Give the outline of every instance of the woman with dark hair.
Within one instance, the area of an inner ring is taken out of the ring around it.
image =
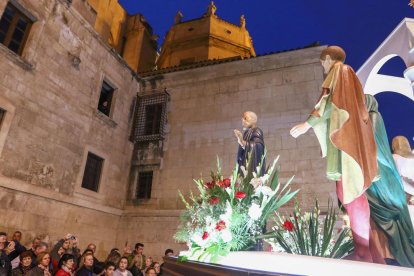
[[[31,266],[32,259],[32,255],[30,251],[25,251],[20,254],[20,261],[19,266],[12,270],[12,276],[20,276],[25,275],[29,272],[32,267]]]
[[[106,263],[111,262],[115,264],[118,264],[121,258],[121,255],[118,249],[117,248],[113,248],[110,252],[105,262]]]
[[[73,276],[74,274],[73,272],[75,264],[74,256],[71,254],[64,253],[61,257],[58,264],[58,270],[55,275],[56,276]]]
[[[47,252],[41,252],[37,257],[37,261],[38,265],[33,268],[29,271],[27,275],[32,276],[51,276],[51,274],[49,270],[49,266],[51,258],[49,253]]]
[[[131,272],[128,269],[127,271],[128,265],[128,258],[126,257],[121,257],[121,258],[118,265],[118,269],[115,270],[113,274],[113,276],[133,276]]]

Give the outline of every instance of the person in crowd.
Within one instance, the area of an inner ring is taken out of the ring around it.
[[[32,260],[32,267],[36,266],[35,265],[36,259],[35,250],[38,244],[40,244],[41,240],[37,237],[35,237],[32,241],[32,245],[30,249],[28,250],[31,254]]]
[[[56,274],[57,270],[58,264],[61,257],[64,253],[72,254],[75,257],[76,267],[78,267],[77,260],[80,254],[79,255],[79,250],[77,247],[77,240],[75,236],[71,234],[67,233],[61,240],[59,240],[53,248],[51,252],[51,260],[54,274],[55,272]]]
[[[21,253],[19,257],[20,262],[19,266],[13,269],[12,272],[12,276],[20,276],[25,275],[29,272],[32,267],[31,265],[32,261],[32,255],[30,251],[25,251]]]
[[[153,267],[153,258],[151,257],[147,257],[145,260],[145,267],[142,271],[143,274],[146,275],[146,272],[148,269]]]
[[[47,252],[41,252],[37,257],[37,261],[38,265],[33,268],[28,272],[28,276],[50,276],[52,275],[49,269],[50,262],[51,258],[49,253]]]
[[[105,262],[106,263],[111,263],[118,264],[121,258],[121,255],[118,249],[119,248],[112,248]]]
[[[7,233],[3,232],[0,232],[0,268],[2,268],[2,271],[8,275],[11,272],[12,268],[11,263],[8,256],[8,252],[10,252],[10,249],[8,248],[7,239]]]
[[[156,273],[156,275],[162,275],[161,272],[161,267],[159,262],[154,262],[153,265],[153,267]]]
[[[105,267],[104,272],[104,276],[113,276],[114,272],[116,268],[116,267],[115,263],[114,263],[110,261],[107,261]]]
[[[20,252],[20,254],[28,250],[21,244],[22,234],[22,232],[20,231],[16,231],[13,233],[12,240],[15,241],[17,250],[15,254],[15,256],[13,259],[9,259],[11,260],[12,267],[13,269],[18,267],[20,264],[20,260],[19,255],[16,254],[16,253]]]
[[[146,271],[145,276],[155,276],[157,275],[155,270],[154,268],[150,268]]]
[[[39,242],[36,246],[33,252],[32,257],[32,262],[31,266],[34,267],[38,264],[37,261],[37,257],[40,253],[45,252],[47,251],[49,247],[47,243],[43,242]]]
[[[131,255],[128,259],[129,267],[131,271],[133,270],[137,270],[142,271],[144,268],[145,270],[145,256],[143,253],[144,248],[144,244],[140,243],[136,243],[134,252]]]
[[[172,257],[174,254],[174,253],[173,249],[172,249],[169,248],[165,250],[164,258],[168,257]],[[162,274],[162,270],[163,270],[164,263],[162,263],[160,267],[160,272],[161,270],[160,274]]]
[[[61,257],[58,264],[58,269],[55,275],[56,276],[73,276],[74,274],[73,272],[75,268],[75,263],[74,256],[71,254],[64,253]]]
[[[16,241],[21,242],[22,234],[22,232],[20,231],[16,231],[13,233],[12,240]]]
[[[93,254],[94,258],[94,264],[98,264],[96,263],[100,262],[96,257],[96,245],[92,243],[90,243],[89,245],[88,243],[87,249],[91,250]]]
[[[93,254],[89,252],[82,256],[82,261],[80,269],[76,272],[76,276],[92,276],[93,274]]]
[[[131,272],[128,269],[127,271],[128,265],[128,261],[127,257],[121,257],[120,261],[118,265],[118,269],[115,270],[113,274],[115,276],[133,276]]]

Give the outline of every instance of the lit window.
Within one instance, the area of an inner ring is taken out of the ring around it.
[[[101,91],[98,106],[98,110],[104,114],[108,116],[110,115],[111,108],[114,91],[115,89],[109,85],[106,81],[103,81],[102,88],[101,86]]]

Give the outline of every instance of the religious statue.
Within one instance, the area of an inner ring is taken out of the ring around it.
[[[407,202],[413,225],[414,223],[414,154],[411,150],[409,142],[407,138],[403,136],[397,136],[393,138],[392,144],[393,156],[400,176],[401,178],[406,195]]]
[[[244,15],[241,15],[240,20],[240,26],[241,28],[245,28],[246,26],[246,20]]]
[[[206,17],[210,16],[214,16],[217,9],[213,1],[212,0],[207,8],[207,13],[205,15]]]
[[[178,24],[182,22],[183,14],[182,15],[181,11],[178,11],[176,15],[175,16],[174,20],[174,24]]]
[[[399,265],[410,267],[414,267],[414,231],[407,205],[404,189],[390,149],[386,131],[381,115],[378,111],[378,104],[375,98],[371,95],[365,95],[365,102],[373,128],[377,149],[377,158],[380,176],[380,179],[374,182],[366,192],[370,208],[371,225],[373,237],[370,241],[376,243],[377,247],[383,257],[390,261],[395,259]],[[411,167],[414,168],[414,163]]]
[[[361,85],[353,69],[343,63],[346,55],[343,49],[337,46],[330,46],[322,51],[320,58],[326,77],[322,86],[322,92],[318,102],[305,123],[294,126],[289,133],[295,138],[305,133],[312,127],[321,145],[323,157],[327,157],[327,168],[326,172],[327,178],[336,182],[336,192],[339,199],[345,208],[349,217],[355,248],[353,258],[360,261],[384,263],[382,258],[375,248],[370,248],[370,211],[365,191],[370,187],[371,183],[378,179],[378,172],[376,148],[373,131],[367,110],[365,106],[364,95]]]
[[[256,126],[257,122],[257,115],[253,112],[247,111],[243,113],[242,120],[242,124],[244,132],[243,135],[240,130],[235,129],[234,132],[239,144],[237,158],[239,168],[243,166],[247,170],[247,175],[252,175],[255,171],[257,174],[257,176],[264,176],[266,168],[265,159],[264,153],[265,149],[264,139],[262,130]],[[256,170],[260,165],[260,170],[258,173]]]

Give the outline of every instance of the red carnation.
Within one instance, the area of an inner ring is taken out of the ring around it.
[[[290,232],[292,232],[294,227],[293,223],[291,221],[287,220],[286,220],[283,225],[284,229],[285,229]]]
[[[219,204],[220,198],[218,197],[212,197],[210,200],[210,204],[213,205],[217,204],[218,202]]]
[[[224,182],[224,188],[227,188],[231,186],[231,182],[230,178],[226,178],[222,181]]]
[[[208,232],[204,232],[202,236],[202,240],[204,240],[208,238],[209,236]]]
[[[226,225],[224,221],[222,220],[218,222],[217,223],[215,229],[219,231],[224,230],[226,227]]]
[[[205,184],[205,187],[208,189],[212,189],[215,185],[216,184],[214,180],[211,182],[209,182]]]
[[[244,192],[238,191],[240,192],[236,192],[235,197],[235,198],[240,199],[242,199],[246,197],[246,194]]]

